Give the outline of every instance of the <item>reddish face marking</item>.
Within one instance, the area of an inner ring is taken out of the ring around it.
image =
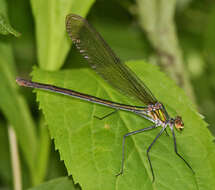
[[[176,116],[175,121],[175,123],[174,123],[177,130],[182,131],[184,127],[184,124],[181,117],[180,116]]]

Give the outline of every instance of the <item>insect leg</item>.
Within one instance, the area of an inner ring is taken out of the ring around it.
[[[177,148],[176,139],[175,135],[174,130],[171,126],[170,128],[172,132],[174,144],[174,148],[176,155],[184,161],[186,165],[190,168],[194,175],[196,173],[194,171],[188,162],[179,154]]]
[[[118,111],[117,109],[112,112],[101,117],[95,116],[94,117],[100,120],[102,120],[110,116]]]
[[[152,182],[154,182],[155,178],[153,169],[150,157],[149,152],[151,149],[153,145],[156,141],[161,135],[164,131],[166,129],[166,125],[165,127],[163,127],[159,133],[155,138],[149,147],[148,147],[147,151],[147,155],[150,166],[150,167],[152,174],[152,178],[153,178]]]
[[[115,175],[118,176],[120,175],[123,174],[124,164],[125,150],[124,152],[125,148],[125,141],[126,137],[139,133],[153,129],[157,127],[158,126],[155,125],[142,129],[128,133],[123,136],[122,151],[122,155],[121,168],[120,172],[117,174]]]

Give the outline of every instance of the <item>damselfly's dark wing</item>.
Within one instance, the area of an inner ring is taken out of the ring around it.
[[[139,78],[124,64],[118,58],[96,30],[83,18],[75,14],[71,14],[66,17],[66,29],[73,42],[87,61],[88,61],[92,68],[114,87],[127,95],[138,99],[145,104],[153,104],[157,102],[156,98],[155,98],[151,92]]]

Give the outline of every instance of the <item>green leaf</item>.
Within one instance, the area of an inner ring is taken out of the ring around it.
[[[47,182],[35,187],[28,189],[31,190],[60,190],[58,189],[67,190],[73,190],[78,189],[74,187],[73,181],[68,179],[68,177],[60,177],[62,178],[58,178]]]
[[[212,137],[205,123],[183,91],[176,86],[166,75],[160,72],[157,67],[147,64],[142,61],[132,61],[127,64],[147,85],[158,99],[166,106],[167,110],[172,117],[178,115],[182,116],[185,126],[184,132],[180,133],[176,132],[177,143],[179,152],[192,167],[195,172],[195,176],[191,171],[179,157],[175,154],[171,136],[162,135],[152,148],[150,153],[156,179],[152,184],[152,176],[146,154],[147,149],[155,137],[159,132],[160,128],[140,134],[131,136],[126,139],[125,163],[124,174],[116,179],[115,175],[120,171],[122,149],[122,138],[124,134],[153,125],[150,122],[132,113],[121,111],[101,121],[93,117],[96,116],[101,117],[111,112],[112,109],[70,97],[49,92],[37,90],[37,99],[42,110],[50,130],[51,137],[54,138],[56,149],[59,150],[61,158],[65,164],[69,174],[72,174],[75,182],[80,184],[82,188],[86,190],[91,189],[125,189],[157,189],[162,190],[167,189],[212,190],[215,185],[215,150]],[[89,94],[102,98],[117,102],[135,105],[133,101],[115,91],[91,70],[85,69],[66,70],[57,72],[49,72],[35,69],[33,73],[33,80],[40,82],[52,84]]]
[[[16,72],[15,70],[12,49],[9,43],[0,41],[0,46],[0,102],[0,108],[5,117],[10,125],[14,128],[18,139],[19,144],[23,152],[24,157],[31,172],[32,178],[33,178],[35,170],[35,166],[36,144],[36,134],[35,127],[30,114],[24,98],[20,95],[18,91],[18,87],[15,81]]]
[[[0,34],[7,35],[7,34],[11,34],[17,37],[21,36],[20,35],[20,33],[18,32],[10,25],[7,14],[7,5],[5,0],[2,0],[0,3]]]
[[[47,172],[48,164],[50,153],[50,147],[51,141],[48,130],[47,126],[44,121],[43,116],[39,124],[39,134],[38,143],[38,147],[42,147],[37,150],[37,162],[35,170],[35,179],[34,184],[39,184],[45,179]]]
[[[12,186],[12,179],[11,166],[10,159],[9,145],[7,129],[6,124],[2,122],[0,122],[0,148],[1,152],[0,161],[0,178],[3,183],[2,182],[1,187],[10,184]]]
[[[19,37],[21,34],[14,29],[10,24],[8,20],[2,15],[0,13],[0,34],[7,35],[7,34],[11,34],[17,37]]]
[[[40,0],[31,0],[31,4],[35,20],[36,26],[37,46],[37,50],[38,54],[39,64],[42,69],[51,70],[56,70],[60,68],[63,64],[66,56],[71,44],[71,42],[67,35],[65,31],[65,18],[67,14],[71,13],[75,13],[80,15],[85,16],[90,8],[94,2],[94,0],[81,0],[83,1],[75,0],[46,0],[48,1]]]

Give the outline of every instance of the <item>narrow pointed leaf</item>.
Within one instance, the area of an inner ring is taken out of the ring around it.
[[[26,162],[31,172],[32,176],[34,176],[33,171],[34,173],[34,161],[36,153],[36,134],[35,127],[30,114],[29,110],[25,101],[23,97],[19,94],[17,85],[15,81],[16,74],[11,45],[6,42],[0,42],[0,98],[0,109],[4,115],[7,121],[15,130],[19,144],[23,153]]]
[[[7,34],[11,34],[17,37],[19,37],[21,34],[14,29],[10,24],[8,20],[0,13],[0,34],[7,35]]]
[[[7,10],[7,2],[6,0],[2,0],[1,2],[0,0],[0,34],[7,35],[7,34],[11,34],[17,37],[21,36],[20,35],[20,33],[15,30],[10,24],[8,17]]]
[[[79,15],[85,16],[90,8],[94,2],[94,0],[81,0],[83,1],[75,0],[45,0],[47,1],[41,0],[31,0],[31,4],[33,12],[36,25],[37,47],[38,56],[39,62],[40,67],[47,70],[56,70],[60,68],[63,64],[66,56],[71,44],[71,42],[66,34],[65,29],[65,18],[67,14],[72,13],[81,14]]]

